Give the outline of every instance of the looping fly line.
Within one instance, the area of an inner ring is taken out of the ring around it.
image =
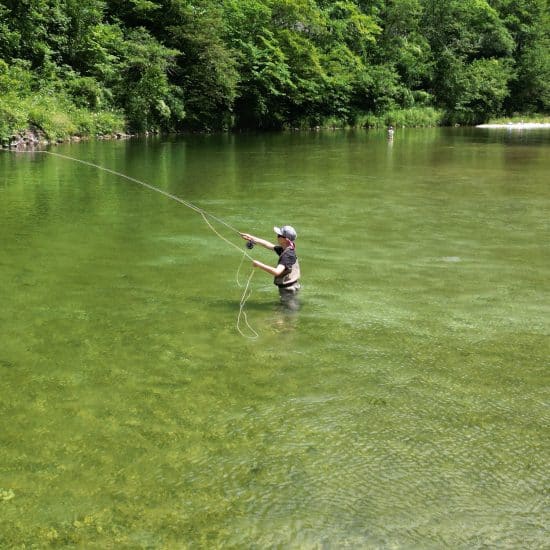
[[[223,220],[192,203],[152,185],[117,171],[90,162],[65,155],[48,151],[32,151],[32,153],[39,153],[46,154],[80,163],[104,171],[133,182],[151,190],[159,193],[187,207],[201,215],[208,227],[222,240],[237,250],[242,254],[241,262],[237,272],[237,283],[240,288],[242,286],[239,281],[239,273],[245,257],[251,260],[254,260],[247,252],[239,247],[219,233],[208,219],[209,218],[223,225],[232,231],[240,235],[238,230]],[[237,330],[243,337],[251,339],[256,339],[259,335],[249,324],[244,306],[251,294],[250,285],[251,280],[254,274],[254,269],[252,269],[245,286],[240,302],[236,325]],[[245,334],[241,329],[240,325],[243,318],[246,325],[251,335]]]

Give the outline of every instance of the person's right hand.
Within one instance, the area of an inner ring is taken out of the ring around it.
[[[245,240],[254,242],[254,240],[253,236],[247,233],[240,233],[241,237]]]

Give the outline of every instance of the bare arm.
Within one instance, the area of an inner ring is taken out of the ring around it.
[[[274,249],[275,245],[266,240],[260,238],[247,233],[240,233],[241,237],[246,240],[249,241],[253,242],[254,244],[258,244],[270,250]]]
[[[252,263],[254,267],[257,267],[274,276],[275,277],[280,276],[286,269],[285,265],[279,264],[275,267],[270,266],[261,262],[254,260]]]

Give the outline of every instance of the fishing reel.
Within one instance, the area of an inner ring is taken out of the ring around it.
[[[254,242],[252,240],[248,240],[250,241],[247,241],[246,246],[249,250],[253,249],[254,245]]]

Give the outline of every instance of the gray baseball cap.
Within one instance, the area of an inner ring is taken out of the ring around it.
[[[284,237],[290,240],[290,241],[294,241],[297,237],[297,234],[295,230],[292,226],[288,225],[283,225],[285,226],[279,227],[276,226],[273,228],[275,233]]]

